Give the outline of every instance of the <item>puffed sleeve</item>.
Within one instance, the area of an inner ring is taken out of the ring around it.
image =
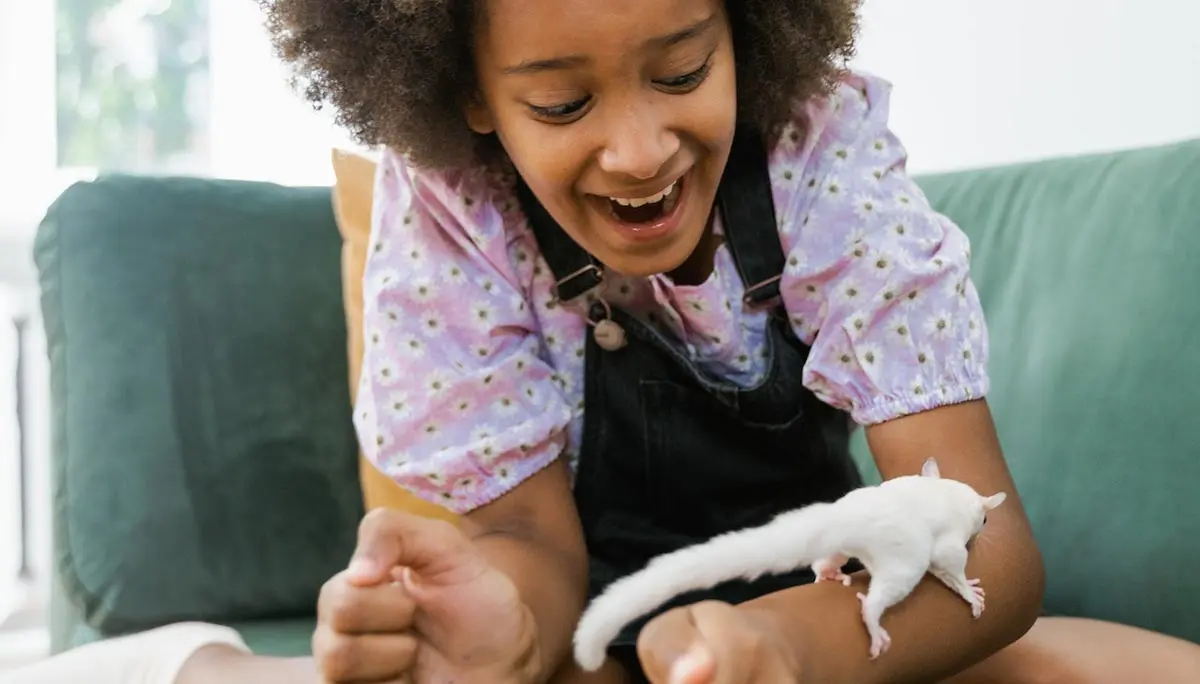
[[[510,255],[503,215],[493,200],[496,191],[482,171],[442,173],[413,170],[395,153],[385,152],[377,171],[370,248],[364,271],[364,357],[354,421],[366,458],[408,492],[461,514],[492,501],[556,459],[562,451],[571,410],[551,377],[553,370],[540,355],[538,328]]]
[[[808,131],[801,142],[778,152],[776,177],[792,181],[783,191],[783,239],[789,260],[780,286],[795,331],[812,346],[803,381],[826,402],[850,412],[856,423],[867,425],[952,403],[983,397],[990,386],[987,374],[988,337],[978,295],[970,277],[970,244],[965,234],[946,217],[933,210],[921,190],[906,172],[906,151],[888,126],[889,83],[872,77],[853,75],[828,99],[810,106]]]

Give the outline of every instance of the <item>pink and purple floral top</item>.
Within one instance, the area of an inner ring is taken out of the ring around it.
[[[377,174],[370,250],[364,274],[365,351],[354,421],[367,458],[409,492],[461,514],[492,501],[561,456],[574,466],[582,427],[585,305],[555,305],[552,294],[554,279],[519,208],[510,174],[478,168],[435,172],[411,167],[398,155],[385,150]],[[873,76],[849,75],[834,94],[807,102],[801,115],[809,124],[790,127],[770,156],[774,198],[787,263],[780,287],[794,330],[812,348],[802,380],[821,399],[844,410],[859,424],[876,423],[950,403],[982,397],[988,391],[986,327],[976,291],[969,277],[970,244],[962,231],[933,209],[905,171],[906,151],[888,128],[890,84]],[[602,297],[672,334],[700,366],[733,382],[750,384],[763,372],[762,353],[767,313],[742,311],[743,285],[726,246],[720,247],[713,274],[702,285],[682,286],[665,277],[631,278],[609,273]]]

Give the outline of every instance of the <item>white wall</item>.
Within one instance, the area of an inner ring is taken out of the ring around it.
[[[288,72],[275,59],[257,3],[240,0],[209,0],[213,27],[211,68],[214,86],[210,111],[213,131],[211,173],[216,176],[268,180],[288,184],[333,184],[334,178],[329,163],[331,146],[346,147],[353,145],[342,131],[333,127],[331,114],[316,112],[292,90],[287,80]]]
[[[893,125],[909,149],[913,171],[950,169],[1162,143],[1200,135],[1200,0],[865,0],[859,55],[854,64],[894,82]]]
[[[895,83],[893,124],[910,150],[912,171],[953,169],[1159,143],[1200,136],[1200,0],[865,0],[859,51],[855,64]],[[238,0],[211,0],[215,28],[213,76],[221,85],[213,92],[214,174],[273,179],[283,182],[333,182],[327,164],[329,145],[350,143],[287,90],[282,70],[272,63],[256,5]]]
[[[18,510],[15,504],[19,498],[18,457],[19,434],[16,428],[16,395],[14,382],[16,366],[16,333],[10,322],[10,302],[0,290],[0,501],[5,503],[0,510],[0,593],[0,618],[14,597],[8,595],[12,590],[8,580],[16,575],[18,568],[20,530]]]

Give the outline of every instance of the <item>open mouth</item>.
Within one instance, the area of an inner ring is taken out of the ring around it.
[[[618,221],[631,224],[643,224],[652,223],[670,215],[678,202],[683,184],[683,178],[680,178],[656,194],[642,198],[606,198],[610,214]]]

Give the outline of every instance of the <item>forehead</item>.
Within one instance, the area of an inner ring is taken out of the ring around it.
[[[710,17],[723,21],[723,6],[721,0],[485,0],[483,32],[479,37],[493,57],[508,64],[547,59],[563,55],[587,55],[600,59],[617,57],[653,48],[649,41],[675,33]]]

